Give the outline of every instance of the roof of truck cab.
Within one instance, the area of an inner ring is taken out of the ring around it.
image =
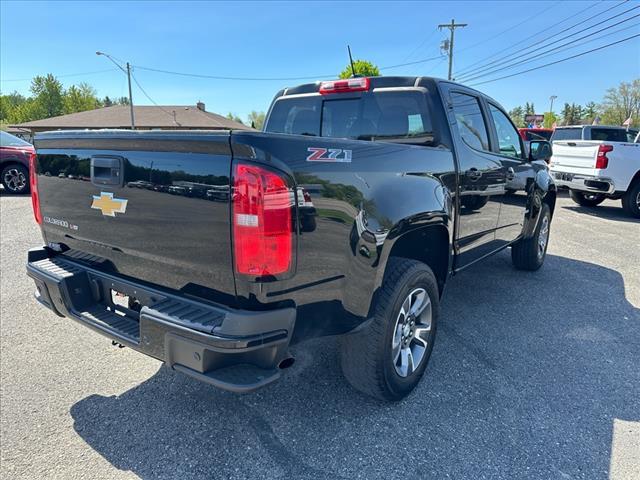
[[[378,88],[390,88],[415,87],[420,83],[425,81],[432,82],[436,84],[444,83],[454,85],[476,93],[481,96],[498,104],[500,103],[488,95],[472,87],[450,80],[443,79],[438,77],[420,76],[378,76],[376,77],[369,77],[371,84],[371,90]],[[327,79],[282,89],[275,95],[275,99],[285,96],[318,93],[321,84],[325,81],[333,81],[337,79]]]

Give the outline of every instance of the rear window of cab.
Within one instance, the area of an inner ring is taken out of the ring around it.
[[[407,139],[422,143],[434,139],[431,119],[423,93],[419,91],[405,91],[372,92],[364,94],[359,97],[340,98],[318,95],[295,97],[280,97],[274,105],[265,128],[266,132],[363,140],[372,140],[389,141]]]

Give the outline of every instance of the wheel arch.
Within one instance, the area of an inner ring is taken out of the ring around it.
[[[437,224],[411,230],[398,237],[393,244],[389,252],[389,258],[394,257],[406,258],[421,261],[430,267],[436,278],[440,296],[442,295],[450,271],[452,254],[451,245],[449,232],[446,226],[441,224]],[[388,260],[385,266],[385,271],[388,264]]]

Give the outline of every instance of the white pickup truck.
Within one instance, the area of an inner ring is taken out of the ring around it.
[[[640,143],[633,142],[632,133],[621,127],[597,126],[574,126],[570,127],[558,127],[551,138],[553,145],[553,155],[550,162],[551,175],[558,186],[569,188],[572,200],[582,206],[596,206],[607,198],[621,199],[623,208],[631,215],[640,218]]]

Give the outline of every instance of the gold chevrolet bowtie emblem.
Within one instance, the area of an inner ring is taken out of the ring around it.
[[[101,210],[103,215],[115,217],[115,213],[125,213],[128,201],[129,200],[114,198],[113,193],[105,192],[101,192],[100,196],[93,196],[93,200],[91,208]]]

